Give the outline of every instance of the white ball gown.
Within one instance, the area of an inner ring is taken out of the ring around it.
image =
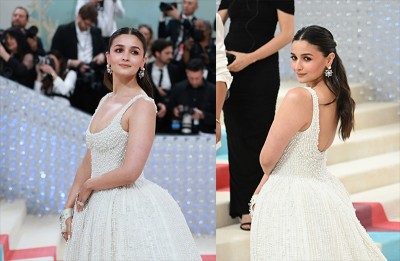
[[[347,191],[338,179],[327,171],[326,162],[326,152],[318,151],[319,121],[318,97],[312,88],[306,88],[311,94],[313,98],[313,115],[310,127],[305,131],[297,133],[291,140],[267,181],[259,193],[252,222],[251,235],[251,260],[263,261],[302,260],[335,260],[363,260],[387,260],[368,235],[357,218]]]
[[[84,210],[78,214],[76,210],[73,218],[71,239],[67,242],[64,260],[131,260],[201,260],[193,238],[182,213],[178,205],[166,190],[144,178],[143,174],[131,185],[94,192]],[[120,123],[123,114],[137,99],[145,99],[153,103],[152,99],[143,94],[135,97],[126,104],[105,129],[97,133],[91,133],[88,128],[86,136],[87,147],[91,149],[92,165],[92,176],[98,176],[121,166],[124,160],[124,156],[127,143],[128,133],[123,130]],[[99,108],[102,103],[110,94],[107,94],[100,103]]]

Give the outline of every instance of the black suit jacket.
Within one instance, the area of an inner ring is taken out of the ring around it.
[[[181,20],[179,20],[171,19],[167,25],[165,21],[159,22],[158,33],[158,38],[165,38],[163,39],[170,37],[170,39],[173,43],[175,47],[181,30],[181,24],[182,24]],[[194,23],[197,19],[196,17],[193,17],[192,23]]]
[[[76,29],[75,20],[73,22],[59,26],[56,31],[53,37],[52,41],[51,50],[57,50],[67,59],[78,59],[78,41],[76,33]],[[106,50],[101,34],[101,30],[96,27],[91,27],[90,32],[92,38],[93,52],[93,57]]]
[[[204,112],[204,119],[200,120],[200,131],[207,133],[215,133],[216,102],[216,98],[215,94],[216,92],[215,85],[203,79],[204,82],[203,85],[197,88],[193,88],[190,84],[188,80],[185,80],[176,84],[173,89],[170,96],[169,111],[172,112],[174,107],[181,105],[186,105],[192,108],[197,108]]]
[[[172,90],[172,89],[176,83],[181,81],[184,79],[184,75],[180,73],[179,68],[171,63],[167,65],[167,68],[169,76],[171,83],[171,92]],[[152,63],[147,64],[147,72],[149,73],[151,81],[153,86],[153,90],[155,102],[160,102],[161,100],[161,98],[158,93],[157,87],[158,87],[156,83],[154,83],[153,78],[152,80],[151,74],[154,62],[150,62]]]

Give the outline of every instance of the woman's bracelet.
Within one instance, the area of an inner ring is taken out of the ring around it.
[[[220,120],[218,119],[216,119],[216,123],[220,124]]]
[[[257,201],[258,195],[259,194],[255,194],[251,197],[250,202],[248,205],[249,205],[249,212],[251,217],[253,217],[254,213],[254,207]]]
[[[63,211],[61,213],[59,218],[60,222],[61,232],[62,234],[66,232],[66,225],[65,221],[70,217],[73,217],[74,212],[73,208],[65,208],[67,209],[63,209]]]

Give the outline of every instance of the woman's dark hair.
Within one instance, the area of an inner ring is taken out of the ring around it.
[[[51,54],[55,56],[59,63],[59,73],[58,71],[57,73],[56,68],[53,68],[56,72],[58,76],[64,79],[68,71],[67,68],[67,61],[58,50],[51,50],[47,55]],[[50,75],[46,75],[42,80],[42,86],[41,88],[44,93],[48,95],[52,95],[53,94],[54,80],[52,76]]]
[[[313,26],[304,27],[297,32],[294,37],[292,42],[299,40],[307,41],[309,43],[316,46],[318,50],[322,52],[324,57],[326,57],[331,53],[336,54],[331,67],[333,73],[331,77],[323,77],[325,83],[331,92],[335,95],[335,99],[337,102],[337,114],[340,121],[340,125],[338,131],[342,138],[344,140],[350,137],[350,133],[354,128],[354,117],[355,103],[351,96],[351,91],[347,79],[346,72],[341,59],[337,53],[336,48],[337,45],[330,31],[320,26],[312,25]]]
[[[25,35],[21,30],[20,28],[15,27],[11,27],[4,31],[3,35],[4,39],[6,35],[8,35],[16,39],[17,45],[17,51],[13,56],[19,60],[21,62],[26,54],[31,52],[31,50],[27,42],[27,39]],[[8,49],[7,45],[5,45],[6,50],[10,53],[11,50]]]
[[[123,27],[114,32],[111,36],[109,42],[108,51],[110,51],[110,49],[115,38],[116,38],[121,35],[125,34],[132,35],[136,36],[142,43],[144,52],[143,57],[145,57],[147,48],[145,39],[143,35],[136,29],[135,28]],[[146,93],[149,97],[153,97],[153,89],[151,81],[149,75],[149,73],[145,71],[143,79],[139,77],[139,73],[136,74],[136,79],[139,85]],[[104,83],[107,88],[111,90],[113,90],[112,83],[113,83],[112,79],[112,75],[111,75],[106,72],[104,74]],[[146,64],[145,67],[146,69]]]

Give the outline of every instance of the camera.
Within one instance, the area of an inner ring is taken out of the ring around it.
[[[192,120],[192,115],[194,112],[193,108],[192,108],[189,106],[185,105],[180,111],[179,115],[181,120],[181,133],[184,134],[197,134],[199,130],[199,121],[197,120]]]
[[[38,31],[38,27],[34,26],[32,26],[28,28],[25,33],[28,38],[33,38],[37,35]]]
[[[101,0],[97,2],[96,6],[98,11],[103,11],[104,9],[104,0]]]
[[[173,7],[177,8],[177,3],[175,2],[170,3],[162,2],[161,2],[159,6],[160,10],[160,11],[165,12],[173,10]]]
[[[85,86],[89,86],[90,88],[94,90],[97,89],[102,86],[101,82],[99,82],[97,77],[96,68],[99,66],[94,62],[90,62],[92,63],[87,64],[90,68],[83,72],[81,72],[79,73],[79,77],[78,79],[79,83]],[[77,70],[78,72],[80,71],[80,67],[84,65],[84,63],[82,63],[78,66]]]
[[[34,62],[36,63],[34,64],[40,65],[45,64],[50,65],[54,70],[55,68],[55,61],[48,55],[44,55],[46,56],[36,56]]]

